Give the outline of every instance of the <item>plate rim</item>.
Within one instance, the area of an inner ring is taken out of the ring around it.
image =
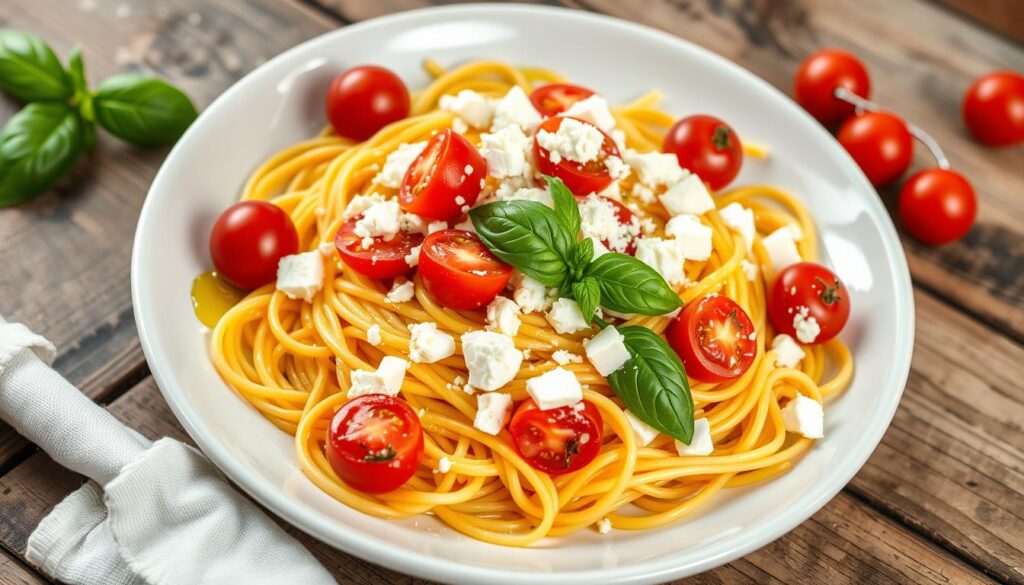
[[[448,582],[472,582],[515,585],[526,583],[574,584],[607,583],[644,583],[674,579],[706,571],[748,554],[783,536],[822,508],[853,478],[878,446],[895,413],[908,379],[914,343],[915,317],[913,290],[906,258],[892,220],[871,185],[834,139],[829,147],[855,169],[860,190],[876,194],[867,204],[880,220],[881,243],[887,256],[897,299],[906,310],[897,312],[896,340],[892,363],[898,366],[890,377],[898,389],[889,396],[884,415],[871,420],[863,435],[873,446],[822,478],[820,487],[793,505],[786,514],[754,535],[750,529],[733,540],[734,544],[719,553],[681,564],[671,554],[616,568],[554,573],[525,573],[445,561],[419,553],[389,547],[387,542],[358,531],[339,530],[337,525],[294,502],[273,483],[247,470],[228,451],[215,434],[203,426],[180,390],[173,390],[158,356],[154,352],[146,313],[141,307],[141,235],[153,208],[149,195],[158,190],[168,172],[168,166],[198,124],[193,124],[166,156],[150,186],[137,223],[131,262],[131,283],[133,311],[143,353],[161,393],[176,418],[208,458],[244,492],[278,516],[317,540],[363,559],[414,576]],[[358,22],[312,37],[278,54],[234,82],[200,114],[212,117],[255,74],[311,46],[364,29],[410,21],[426,14],[495,19],[504,12],[563,17],[620,29],[623,33],[647,35],[697,53],[783,99],[792,108],[809,118],[785,93],[742,66],[691,41],[651,27],[612,16],[561,7],[514,4],[483,3],[466,5],[434,6],[403,11]],[[819,126],[817,132],[827,132]]]

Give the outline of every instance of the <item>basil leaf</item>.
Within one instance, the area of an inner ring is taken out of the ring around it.
[[[64,100],[72,95],[72,85],[59,60],[51,48],[38,37],[21,31],[9,29],[0,29],[0,89],[15,99],[24,102]]]
[[[637,313],[650,316],[663,315],[681,307],[681,302],[678,296],[659,273],[646,264],[630,256],[618,253],[609,253],[603,255],[588,266],[584,274],[597,280],[601,289],[602,306],[617,312],[628,313]]]
[[[29,104],[9,119],[0,134],[0,207],[10,206],[29,200],[50,188],[72,168],[82,149],[83,135],[82,123],[75,110],[65,104],[57,102],[35,102]]]
[[[88,93],[88,89],[81,49],[81,45],[76,45],[73,49],[69,57],[68,66],[68,73],[72,86],[73,92],[78,96]]]
[[[130,74],[124,74],[109,78],[100,85],[92,102],[96,118],[100,125],[112,134],[130,143],[143,147],[168,145],[176,141],[197,116],[197,111],[188,97],[178,89],[161,80]]]
[[[576,198],[560,179],[545,175],[544,178],[546,180],[554,205],[554,211],[559,220],[574,241],[581,228],[581,218]]]
[[[600,303],[601,297],[600,287],[595,279],[591,277],[587,277],[572,284],[572,293],[579,307],[581,312],[588,323],[591,322],[597,307]]]
[[[606,377],[609,383],[631,412],[652,427],[687,444],[692,440],[694,428],[694,406],[683,364],[677,355],[662,338],[651,330],[641,326],[627,326],[619,329],[631,358],[620,368]]]
[[[576,243],[574,249],[573,260],[574,276],[578,279],[592,260],[594,253],[594,244],[592,240],[588,238]]]
[[[469,215],[478,236],[487,248],[499,258],[547,286],[560,287],[565,283],[570,275],[569,259],[573,243],[552,210],[543,204],[534,201],[514,200],[493,202],[470,210]]]

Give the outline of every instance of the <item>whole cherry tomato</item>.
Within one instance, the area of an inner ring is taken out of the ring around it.
[[[296,229],[289,215],[279,207],[269,202],[252,200],[237,203],[226,210],[218,217],[211,232],[209,246],[211,258],[219,274],[238,287],[245,289],[255,289],[276,280],[279,259],[298,252],[298,237]]]
[[[874,186],[879,187],[889,184],[902,176],[911,163],[913,156],[913,138],[903,120],[897,116],[888,112],[870,111],[847,119],[840,128],[837,136],[838,140],[856,162]]]
[[[965,94],[963,102],[963,117],[967,127],[975,138],[981,142],[995,146],[1009,146],[1024,140],[1024,76],[1010,71],[997,71],[983,76],[976,80]]]
[[[812,54],[803,61],[795,76],[795,100],[814,117],[827,126],[832,126],[841,122],[854,113],[854,106],[835,97],[834,92],[836,87],[844,87],[852,93],[864,98],[870,97],[870,81],[865,67],[861,61],[851,53],[836,49],[825,49]]]
[[[537,87],[529,96],[535,108],[544,116],[548,117],[560,114],[567,110],[575,103],[589,97],[595,93],[591,90],[580,86],[563,83],[553,83]]]
[[[396,489],[409,480],[416,471],[423,448],[423,432],[418,416],[404,400],[382,394],[368,394],[353,399],[343,405],[331,419],[325,449],[328,461],[337,476],[354,488],[366,493],[384,493]]]
[[[804,344],[820,344],[833,338],[845,327],[850,311],[850,297],[845,286],[832,271],[821,265],[810,262],[800,262],[789,266],[779,272],[770,288],[767,301],[767,311],[772,324],[778,332],[788,334]],[[810,334],[816,325],[819,330],[812,338]]]
[[[739,138],[730,126],[718,118],[708,115],[694,115],[678,120],[664,137],[663,152],[675,154],[681,167],[685,168],[696,174],[714,190],[722,189],[730,183],[739,172],[743,162],[743,149]]]
[[[358,66],[347,70],[335,78],[329,89],[326,100],[326,113],[331,125],[339,136],[358,141],[366,140],[386,125],[409,116],[410,99],[408,90],[400,78],[390,70],[377,66]]]
[[[418,272],[425,288],[441,305],[458,310],[474,310],[487,304],[495,298],[507,284],[513,269],[493,255],[483,244],[474,233],[453,229],[432,232],[424,241],[421,249]]]
[[[613,180],[605,161],[612,156],[619,157],[620,153],[613,140],[606,134],[598,130],[603,136],[604,140],[597,158],[586,163],[580,163],[562,157],[557,164],[552,162],[550,153],[541,146],[535,134],[534,143],[534,151],[537,169],[543,174],[559,178],[574,195],[586,195],[592,193],[599,193],[609,186]],[[568,117],[556,116],[547,119],[538,127],[537,134],[543,131],[556,133],[563,122]],[[591,125],[583,120],[577,120],[585,124]]]
[[[400,187],[399,200],[403,210],[436,220],[451,220],[463,215],[467,207],[472,207],[478,198],[488,169],[486,161],[474,145],[461,135],[449,129],[445,129],[432,137],[420,155],[414,160],[406,174]]]
[[[900,192],[898,211],[900,222],[912,236],[927,244],[938,245],[958,240],[970,230],[976,215],[976,195],[970,183],[956,171],[934,168],[920,171],[911,176],[904,184]]]
[[[377,279],[387,279],[408,273],[412,268],[406,259],[414,247],[420,245],[424,239],[422,235],[403,232],[399,232],[390,240],[385,240],[381,237],[374,237],[371,245],[363,246],[363,238],[355,234],[355,225],[359,218],[353,218],[340,227],[335,237],[335,246],[340,256],[348,267],[365,276]]]
[[[712,294],[691,301],[681,313],[670,323],[666,339],[679,356],[689,377],[702,382],[721,382],[736,379],[749,369],[757,352],[757,346],[754,325],[745,311],[733,300],[719,294]]]
[[[575,471],[590,463],[600,453],[603,431],[603,423],[598,409],[590,402],[582,401],[583,408],[578,410],[571,405],[542,411],[531,398],[518,407],[510,422],[509,427],[515,449],[529,465],[550,475],[558,475]]]

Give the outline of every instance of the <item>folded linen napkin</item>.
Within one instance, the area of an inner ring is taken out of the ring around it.
[[[336,583],[323,567],[297,542],[240,493],[234,490],[197,450],[167,437],[152,443],[117,421],[109,412],[92,402],[50,367],[56,352],[52,344],[20,324],[7,323],[0,315],[0,417],[62,465],[91,479],[55,507],[30,536],[26,557],[54,579],[74,585],[144,584],[161,585],[243,583],[260,585],[295,582],[312,585]]]

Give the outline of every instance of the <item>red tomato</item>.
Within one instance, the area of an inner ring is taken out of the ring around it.
[[[337,476],[354,488],[366,493],[382,493],[394,490],[410,479],[416,471],[423,448],[423,432],[418,416],[406,402],[400,399],[382,394],[369,394],[352,399],[341,407],[331,420],[325,447],[327,459]]]
[[[841,86],[860,97],[868,98],[870,94],[870,82],[865,66],[857,57],[850,53],[836,49],[825,49],[812,54],[803,61],[795,76],[795,96],[797,102],[824,125],[831,126],[839,123],[854,113],[854,106],[835,97],[834,89]]]
[[[696,174],[714,190],[721,189],[730,183],[739,172],[743,162],[743,151],[741,142],[731,127],[720,119],[709,115],[694,115],[678,120],[664,137],[663,152],[675,154],[681,167],[685,168]]]
[[[681,358],[688,376],[702,382],[718,382],[729,381],[739,377],[750,367],[757,352],[757,346],[754,326],[746,312],[733,300],[717,294],[711,294],[692,301],[670,324],[667,333],[668,342]]]
[[[219,216],[212,229],[209,243],[210,255],[218,273],[233,284],[244,289],[255,289],[276,280],[278,262],[282,257],[298,253],[298,235],[291,218],[279,206],[263,201],[242,201],[230,207]]]
[[[580,86],[562,83],[553,83],[541,86],[533,90],[529,97],[534,106],[543,116],[548,117],[560,114],[568,109],[575,103],[589,97],[596,92]]]
[[[510,422],[509,428],[514,446],[521,457],[535,469],[554,476],[575,471],[590,463],[600,453],[603,431],[603,423],[598,409],[589,402],[582,401],[583,410],[576,410],[572,405],[548,410],[540,410],[531,398],[518,407]]]
[[[970,183],[960,174],[951,170],[932,168],[917,172],[906,181],[900,191],[898,211],[900,222],[911,235],[926,244],[937,245],[948,243],[960,239],[970,230],[976,215],[976,195]]]
[[[857,163],[873,185],[879,187],[889,184],[902,176],[911,163],[913,156],[913,138],[902,119],[890,113],[876,111],[863,113],[848,119],[841,127],[837,136],[839,141]]]
[[[412,249],[423,242],[423,235],[400,232],[390,240],[385,240],[381,237],[374,237],[372,246],[363,247],[362,238],[354,233],[354,228],[358,218],[353,218],[340,227],[335,237],[335,246],[346,265],[357,272],[371,278],[380,279],[387,279],[408,273],[412,269],[405,259]]]
[[[848,320],[850,309],[850,301],[849,294],[845,286],[832,271],[821,265],[810,262],[801,262],[786,267],[776,277],[768,293],[767,306],[768,315],[775,329],[780,333],[784,333],[803,343],[808,343],[798,337],[794,324],[795,317],[806,309],[806,319],[813,318],[821,330],[810,344],[819,344],[834,338],[843,328]]]
[[[359,141],[366,140],[386,125],[409,116],[410,98],[406,86],[398,76],[388,69],[376,66],[358,66],[350,69],[337,76],[330,86],[326,100],[326,114],[337,135]]]
[[[487,164],[485,159],[467,139],[449,129],[445,129],[432,137],[423,151],[412,163],[403,180],[399,194],[399,201],[403,210],[436,220],[452,220],[463,214],[463,206],[473,206],[481,192],[483,179],[487,177]]]
[[[434,299],[444,306],[457,310],[473,310],[490,303],[506,285],[513,269],[492,254],[474,233],[453,229],[433,232],[424,240],[420,255],[418,272],[424,286]]]
[[[997,71],[983,76],[976,80],[965,94],[963,104],[963,118],[972,135],[981,142],[995,146],[1009,146],[1024,140],[1024,76],[1010,71]]]
[[[628,241],[624,246],[620,243],[614,247],[607,239],[600,239],[601,243],[607,248],[612,251],[631,255],[635,254],[636,248],[636,243],[640,236],[641,231],[639,221],[628,207],[616,200],[606,197],[598,195],[588,195],[586,196],[576,196],[578,203],[582,203],[590,197],[595,197],[608,202],[614,207],[617,220],[620,226],[623,226],[625,233],[630,236]]]
[[[585,195],[600,192],[610,185],[613,179],[604,161],[611,156],[620,157],[619,151],[613,140],[607,135],[601,132],[604,137],[604,141],[597,159],[584,164],[564,159],[557,164],[550,161],[548,151],[540,146],[535,135],[534,140],[534,150],[537,168],[541,173],[561,179],[568,189],[576,195]],[[548,118],[539,126],[537,132],[544,130],[553,133],[557,131],[565,117],[557,116]]]

